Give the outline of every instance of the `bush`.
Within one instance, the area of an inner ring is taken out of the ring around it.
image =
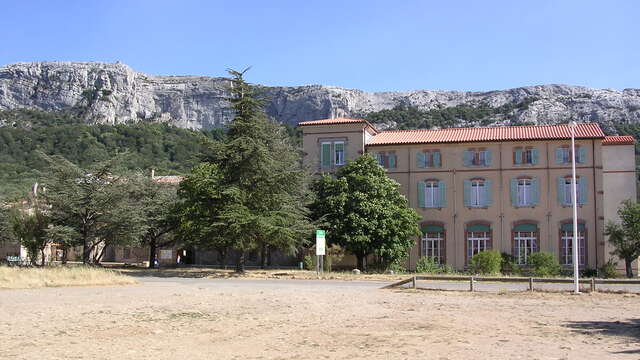
[[[501,268],[502,261],[502,257],[499,251],[495,250],[490,250],[486,251],[483,251],[475,255],[471,259],[471,269],[474,273],[485,274],[496,274],[500,272]]]
[[[560,274],[561,268],[554,254],[545,252],[536,252],[530,255],[529,260],[530,265],[533,272],[536,276],[544,277],[549,276],[557,276]]]
[[[435,274],[443,272],[443,268],[435,261],[435,258],[426,256],[418,259],[416,266],[416,272],[421,273]]]
[[[393,273],[398,274],[405,273],[407,269],[406,268],[406,259],[398,259],[389,265],[386,270],[391,271],[393,271]]]
[[[617,266],[617,262],[613,262],[613,261],[614,260],[610,259],[598,270],[600,271],[600,275],[604,278],[614,278],[618,277]]]
[[[586,268],[581,271],[580,272],[580,277],[590,278],[595,277],[597,277],[598,272],[597,269],[590,268]]]
[[[501,255],[501,267],[500,271],[502,274],[517,275],[521,273],[520,267],[516,263],[515,257],[510,254],[503,252]]]
[[[305,269],[308,270],[315,270],[315,263],[313,257],[310,255],[306,255],[303,260]]]

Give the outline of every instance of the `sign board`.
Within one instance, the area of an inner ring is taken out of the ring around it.
[[[326,243],[325,238],[325,231],[323,230],[316,230],[316,255],[318,256],[322,255],[323,257],[325,254]]]
[[[171,260],[172,258],[172,250],[160,250],[160,259],[165,260]]]

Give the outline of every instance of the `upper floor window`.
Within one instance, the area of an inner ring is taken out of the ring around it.
[[[538,150],[532,147],[516,147],[514,150],[514,164],[519,165],[527,164],[532,165],[537,164],[539,156],[538,154]]]
[[[322,167],[340,166],[345,164],[345,160],[346,156],[345,151],[345,141],[340,140],[338,141],[325,141],[321,142],[320,162]]]
[[[521,178],[517,178],[511,179],[510,188],[511,201],[513,206],[534,206],[538,204],[539,200],[539,187],[537,178],[532,178],[525,177]]]
[[[573,183],[571,175],[564,177],[558,177],[557,191],[558,197],[558,202],[562,205],[568,206],[572,205]],[[578,205],[582,205],[586,204],[588,188],[587,187],[587,179],[583,177],[576,177],[576,185],[577,183],[576,192],[577,194],[576,201]]]
[[[464,200],[465,206],[472,207],[486,207],[490,206],[492,202],[491,187],[491,181],[487,179],[473,179],[469,180],[464,180]]]
[[[446,203],[446,198],[445,183],[442,181],[436,180],[418,181],[418,199],[419,207],[424,208],[440,208],[445,207]]]
[[[390,152],[380,152],[376,154],[376,158],[379,165],[383,167],[388,169],[392,169],[397,168],[397,157],[396,152],[392,151]]]
[[[570,164],[572,160],[571,158],[572,154],[571,147],[567,145],[556,148],[556,164]],[[576,148],[575,161],[577,163],[586,163],[586,149],[576,144]]]
[[[464,152],[463,157],[463,161],[465,166],[491,166],[491,151],[484,148],[471,148]]]
[[[440,168],[442,165],[441,154],[439,150],[424,150],[416,153],[416,164],[418,168]]]

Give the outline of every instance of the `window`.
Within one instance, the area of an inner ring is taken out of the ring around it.
[[[518,200],[517,202],[519,206],[529,206],[533,204],[532,197],[532,184],[531,179],[518,179]]]
[[[436,263],[440,264],[444,264],[445,261],[444,256],[444,233],[442,229],[438,229],[441,231],[429,231],[423,232],[421,248],[423,257],[429,257],[433,258]]]
[[[514,237],[513,241],[514,249],[514,256],[516,260],[516,264],[521,265],[525,265],[529,263],[529,259],[532,253],[537,251],[537,231],[514,231]],[[536,225],[528,225],[530,226],[534,226]],[[527,225],[529,224],[523,224],[523,225]]]
[[[464,157],[463,161],[465,166],[489,166],[491,163],[491,151],[487,150],[484,148],[472,148],[464,152]]]
[[[345,141],[322,141],[321,144],[320,159],[321,167],[340,166],[345,164]]]
[[[424,150],[416,153],[416,164],[418,168],[441,168],[441,154],[439,150]]]
[[[485,184],[484,180],[471,180],[471,201],[470,205],[477,207],[483,206],[484,202]]]
[[[558,177],[558,199],[560,204],[563,205],[568,206],[572,205],[572,196],[573,192],[572,185],[572,176],[567,176],[565,177]],[[587,179],[583,177],[576,177],[577,185],[576,191],[577,195],[577,204],[582,205],[586,204],[587,198]]]
[[[490,231],[469,231],[470,227],[469,226],[467,233],[467,262],[469,262],[472,257],[480,252],[492,249],[491,248],[491,242]],[[474,226],[475,227],[484,227],[489,228],[489,226],[478,226]]]
[[[340,141],[341,142],[335,142],[334,145],[334,153],[335,165],[344,165],[345,158],[344,157],[344,142]]]
[[[427,180],[418,182],[418,202],[420,208],[440,208],[445,207],[446,201],[445,183],[443,181],[435,180]]]
[[[475,178],[477,179],[464,180],[464,205],[467,207],[488,207],[492,204],[491,181],[488,179],[483,179]]]
[[[560,239],[560,261],[561,265],[573,265],[572,257],[573,255],[573,223],[566,223],[561,226]],[[584,224],[579,224],[578,229],[578,253],[579,265],[586,265],[585,228]]]
[[[516,147],[514,150],[514,164],[518,165],[525,164],[531,165],[538,163],[538,150],[532,147],[528,147],[524,148],[520,147]]]
[[[376,154],[376,158],[379,165],[387,169],[390,169],[397,168],[397,156],[394,151],[390,152],[380,152]]]
[[[512,178],[510,181],[510,194],[512,205],[516,207],[535,206],[539,204],[539,186],[537,178],[522,177],[518,178]]]
[[[562,146],[556,149],[556,163],[561,164],[571,164],[571,147],[567,145]],[[576,151],[575,159],[576,163],[582,163],[586,162],[586,149],[578,145],[575,145]]]

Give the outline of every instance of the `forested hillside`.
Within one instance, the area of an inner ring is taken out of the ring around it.
[[[126,152],[122,166],[128,169],[145,170],[156,169],[156,174],[167,175],[186,174],[196,162],[204,138],[218,139],[224,135],[222,130],[198,131],[183,129],[164,124],[139,122],[131,125],[87,125],[81,120],[68,113],[53,113],[31,110],[0,111],[0,122],[6,125],[0,127],[0,198],[24,191],[37,180],[39,173],[44,167],[44,162],[37,154],[38,149],[47,154],[61,155],[80,166],[86,166],[91,163],[108,159],[117,154]]]

